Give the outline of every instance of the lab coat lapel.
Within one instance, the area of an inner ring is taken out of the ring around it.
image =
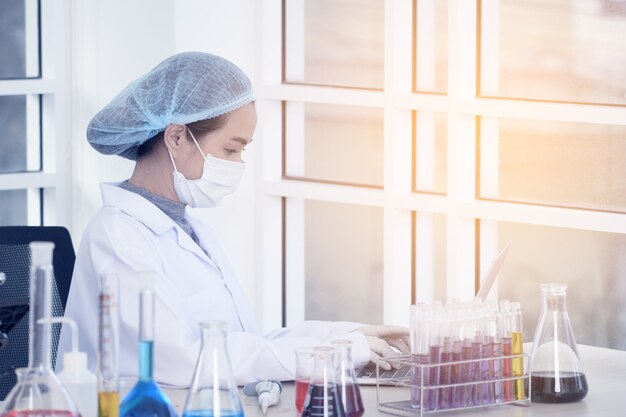
[[[128,214],[142,223],[153,231],[156,235],[162,235],[170,230],[174,229],[176,233],[178,245],[182,248],[193,253],[206,263],[219,271],[219,269],[206,252],[185,232],[168,216],[156,206],[143,197],[130,191],[120,188],[118,183],[105,183],[101,185],[104,206],[113,206]]]

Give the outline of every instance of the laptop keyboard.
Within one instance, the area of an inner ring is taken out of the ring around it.
[[[408,376],[411,370],[411,366],[407,365],[403,365],[400,369],[393,369],[385,371],[380,375],[381,379],[390,379],[388,378],[399,379],[404,378]],[[376,379],[376,365],[370,363],[365,367],[358,373],[357,378],[367,378]]]

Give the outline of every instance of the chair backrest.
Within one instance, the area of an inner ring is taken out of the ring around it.
[[[69,292],[75,260],[75,254],[69,233],[64,227],[6,226],[0,228],[0,273],[4,273],[6,281],[0,286],[0,327],[8,338],[4,347],[0,348],[0,400],[4,399],[16,382],[16,377],[13,369],[28,366],[29,344],[29,317],[30,271],[31,261],[29,243],[35,241],[49,241],[55,244],[53,255],[54,278],[52,288],[52,316],[63,316]],[[60,325],[54,324],[52,330],[52,366],[56,364],[56,354],[60,333]]]

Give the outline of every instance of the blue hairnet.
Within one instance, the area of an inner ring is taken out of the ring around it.
[[[185,52],[173,56],[165,60],[152,70],[129,85],[106,106],[94,116],[87,128],[87,137],[90,144],[98,151],[104,154],[114,154],[136,161],[138,147],[171,124],[186,124],[223,115],[255,100],[250,80],[239,68],[226,59],[210,54],[198,52]]]

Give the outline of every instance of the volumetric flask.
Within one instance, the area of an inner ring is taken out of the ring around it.
[[[243,417],[243,410],[234,379],[230,362],[226,348],[226,335],[225,331],[226,323],[221,321],[208,321],[200,323],[202,337],[201,348],[183,413],[183,417]]]
[[[139,380],[126,396],[120,405],[120,416],[125,417],[176,417],[177,414],[170,401],[154,380],[153,375],[154,327],[154,303],[155,299],[154,288],[154,276],[150,273],[143,273],[141,277],[140,311],[139,330]]]
[[[330,347],[319,347],[315,349],[315,356],[313,372],[309,385],[302,415],[302,417],[345,417],[344,410],[335,376],[334,355],[334,349]]]
[[[540,318],[535,332],[530,361],[531,381],[532,402],[561,403],[579,401],[587,395],[588,389],[587,381],[577,352],[577,348],[566,307],[566,284],[541,284],[542,300],[542,308]]]
[[[52,275],[52,254],[55,244],[48,242],[32,242],[30,246],[32,259],[30,289],[30,328],[29,351],[29,366],[16,371],[18,378],[17,383],[8,394],[0,412],[1,417],[78,417],[79,413],[75,404],[51,368],[51,344],[50,320],[52,299],[51,295]]]
[[[359,386],[356,380],[356,375],[351,356],[352,346],[352,342],[348,340],[334,340],[331,345],[335,348],[335,358],[337,374],[337,380],[340,396],[346,417],[360,417],[365,413]]]

